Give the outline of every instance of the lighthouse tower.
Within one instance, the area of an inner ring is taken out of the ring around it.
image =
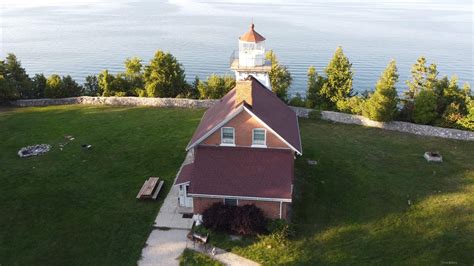
[[[271,69],[271,62],[265,59],[265,38],[254,30],[255,26],[252,22],[249,30],[239,38],[239,49],[237,53],[235,50],[231,57],[231,69],[235,72],[236,80],[244,80],[250,75],[254,76],[257,79],[269,89],[271,90],[271,86],[269,77],[269,73]]]

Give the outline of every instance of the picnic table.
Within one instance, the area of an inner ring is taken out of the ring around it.
[[[142,187],[136,197],[138,199],[156,199],[164,183],[163,179],[160,181],[158,177],[150,177],[149,179],[145,181]]]

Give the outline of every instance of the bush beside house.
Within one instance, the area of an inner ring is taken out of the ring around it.
[[[234,206],[225,205],[221,203],[215,203],[203,212],[203,226],[214,231],[230,233],[242,235],[253,235],[265,232],[267,219],[265,217],[263,211],[254,205]]]

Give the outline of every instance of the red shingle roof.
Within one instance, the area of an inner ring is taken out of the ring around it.
[[[254,24],[252,23],[248,32],[247,32],[240,37],[239,40],[249,42],[254,42],[256,43],[261,42],[265,40],[265,38],[254,30]]]
[[[302,151],[299,128],[296,113],[290,108],[273,93],[256,79],[250,75],[252,94],[252,106],[245,105],[247,108],[287,142],[297,151],[301,154]],[[236,112],[241,105],[240,103],[236,103],[236,90],[234,88],[217,103],[209,109],[205,113],[187,148],[188,149],[197,144],[197,142],[218,125]]]
[[[266,149],[235,147],[219,147],[199,145],[196,149],[195,159],[192,169],[192,179],[189,189],[189,193],[194,194],[268,198],[288,199],[292,199],[292,187],[294,158],[291,151],[284,149]]]
[[[193,164],[191,163],[189,164],[183,165],[181,169],[175,182],[175,184],[181,184],[186,183],[191,181],[193,169]]]

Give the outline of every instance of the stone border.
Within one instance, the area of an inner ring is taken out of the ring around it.
[[[217,100],[200,100],[180,98],[159,98],[137,97],[99,97],[82,96],[78,97],[63,98],[53,99],[49,98],[39,99],[27,99],[14,101],[10,102],[12,106],[21,107],[41,106],[58,105],[82,104],[87,105],[104,105],[127,106],[141,106],[164,107],[196,108],[210,108]]]
[[[474,141],[474,132],[470,131],[447,128],[416,124],[407,122],[396,121],[388,122],[382,122],[374,121],[362,116],[330,111],[321,111],[321,119],[347,124],[353,124],[384,129],[389,130],[425,136],[429,136],[461,140]],[[290,107],[296,112],[299,117],[307,117],[312,110],[312,109],[297,107]]]
[[[137,97],[98,97],[82,96],[78,97],[51,99],[31,99],[12,101],[10,105],[18,107],[43,106],[56,105],[82,104],[87,105],[104,105],[127,106],[175,107],[184,108],[209,108],[220,100],[200,100],[180,98],[159,98]],[[374,121],[362,116],[343,113],[330,111],[322,111],[321,114],[322,119],[340,123],[360,125],[425,136],[431,136],[452,139],[474,141],[474,132],[462,130],[422,125],[411,123],[398,121],[386,122],[380,122]],[[307,118],[312,109],[290,106],[296,113],[298,117],[305,117]]]

